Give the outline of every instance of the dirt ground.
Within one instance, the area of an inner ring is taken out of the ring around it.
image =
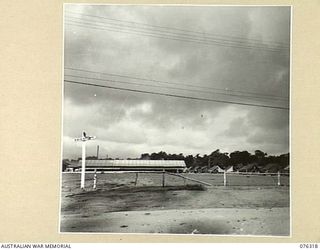
[[[138,233],[208,234],[247,235],[263,235],[288,236],[290,232],[289,187],[272,185],[260,186],[247,185],[243,186],[229,186],[225,187],[217,185],[208,187],[204,190],[200,189],[198,185],[192,185],[190,181],[186,183],[178,177],[166,177],[166,188],[161,187],[161,174],[151,174],[139,175],[137,186],[134,185],[134,174],[106,174],[98,176],[97,190],[92,190],[92,174],[87,174],[86,188],[84,192],[79,189],[80,181],[80,174],[68,174],[62,174],[61,232],[91,232]],[[192,175],[191,177],[200,180],[209,182],[214,183],[216,176]],[[259,178],[250,177],[252,182],[259,182]]]

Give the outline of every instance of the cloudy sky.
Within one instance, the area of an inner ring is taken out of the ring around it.
[[[64,91],[63,124],[63,158],[77,158],[81,156],[81,146],[72,140],[84,130],[90,135],[98,136],[96,140],[87,144],[87,155],[96,155],[96,145],[100,145],[100,157],[139,157],[141,153],[165,151],[169,153],[198,154],[207,154],[217,149],[223,152],[231,152],[237,150],[247,150],[251,152],[258,149],[271,154],[281,154],[289,151],[289,109],[290,75],[290,7],[284,7],[150,6],[110,5],[65,5],[64,64]],[[127,91],[123,89],[129,89],[198,98],[198,100]],[[123,90],[84,85],[78,83],[103,85]],[[229,102],[243,103],[251,105],[237,105]],[[214,101],[205,101],[200,99],[209,99]],[[270,106],[275,108],[261,107]]]

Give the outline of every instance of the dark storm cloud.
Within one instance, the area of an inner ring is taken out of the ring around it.
[[[99,144],[114,156],[131,157],[154,150],[170,150],[175,152],[206,153],[216,148],[227,150],[236,150],[240,147],[245,147],[249,150],[256,150],[261,143],[263,150],[275,149],[282,153],[288,150],[288,136],[289,118],[286,111],[240,106],[235,107],[229,104],[197,101],[77,85],[66,83],[64,90],[65,99],[64,106],[64,155],[77,154],[70,139],[78,135],[84,128],[99,137]],[[282,106],[289,106],[287,101],[221,95],[216,92],[228,94],[235,90],[239,91],[281,96],[289,96],[289,54],[252,49],[243,49],[167,40],[116,32],[104,31],[69,25],[65,25],[65,67],[89,70],[179,83],[183,85],[162,84],[163,88],[135,85],[131,83],[161,85],[153,82],[116,77],[94,73],[65,70],[65,79],[69,80],[88,81],[92,83],[188,96]],[[289,44],[289,35],[290,7],[194,7],[92,5],[66,5],[66,10],[80,13],[149,24],[223,35],[228,39],[236,36],[252,39],[259,39],[267,44],[272,40]],[[112,81],[99,81],[88,78],[104,78]],[[187,88],[193,91],[174,89],[169,87]],[[130,85],[113,81],[131,81]],[[75,75],[87,78],[75,78],[66,75]],[[203,89],[206,93],[194,91]],[[191,88],[187,84],[198,86]]]

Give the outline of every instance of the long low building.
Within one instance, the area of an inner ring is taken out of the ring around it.
[[[86,160],[86,171],[144,171],[164,171],[162,170],[173,172],[182,172],[186,167],[186,163],[182,160]],[[81,159],[77,165],[77,169],[80,170],[82,163]]]

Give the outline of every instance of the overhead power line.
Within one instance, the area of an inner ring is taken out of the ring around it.
[[[229,96],[234,97],[247,98],[260,99],[258,100],[265,99],[276,101],[288,101],[286,100],[275,100],[274,98],[266,97],[253,96],[243,95],[229,94],[225,93],[221,93],[210,91],[190,89],[181,88],[177,87],[162,86],[150,85],[151,84],[136,83],[132,82],[115,80],[111,79],[104,79],[92,77],[83,76],[79,76],[67,74],[65,74],[65,76],[74,78],[78,78],[83,79],[100,81],[116,83],[127,84],[131,85],[144,86],[156,88],[161,88],[177,90],[196,92],[208,94],[213,94]]]
[[[64,82],[72,84],[76,84],[86,86],[98,87],[103,88],[113,89],[117,90],[134,92],[139,93],[143,93],[147,94],[164,96],[180,98],[194,100],[204,101],[222,103],[233,104],[247,106],[252,106],[256,107],[267,108],[285,110],[289,110],[289,108],[285,107],[274,106],[268,105],[254,104],[250,103],[246,103],[230,101],[220,100],[205,98],[193,97],[189,96],[172,94],[164,93],[149,91],[141,90],[126,88],[112,86],[89,83],[80,81],[64,80]]]
[[[248,41],[261,42],[261,40],[260,39],[248,38],[227,35],[215,34],[199,31],[189,30],[175,27],[171,27],[155,25],[144,23],[132,21],[122,20],[103,16],[99,16],[87,14],[71,11],[66,11],[67,14],[77,15],[94,18],[102,19],[106,20],[119,22],[123,23],[132,24],[140,26],[151,27],[167,30],[181,31],[182,32],[191,33],[201,35],[208,37],[213,37],[217,38],[218,37],[223,38],[227,38],[236,40],[241,41]],[[273,44],[283,45],[289,47],[289,45],[285,43],[276,41],[269,40],[265,40],[265,42]]]
[[[180,41],[198,44],[207,45],[211,45],[209,46],[215,45],[219,46],[232,48],[249,49],[253,49],[266,51],[273,52],[281,53],[287,51],[280,48],[274,48],[251,46],[247,45],[237,44],[218,42],[203,40],[204,39],[189,38],[187,39],[183,37],[174,36],[170,35],[162,35],[157,33],[149,32],[137,31],[130,29],[128,29],[125,31],[118,28],[108,27],[95,24],[71,21],[67,21],[66,24],[69,25],[76,26],[84,28],[88,28],[105,31],[110,31],[114,32],[134,35],[145,36],[154,38],[158,38],[170,40]]]
[[[225,43],[244,46],[254,46],[258,48],[281,49],[288,49],[289,47],[282,45],[278,44],[267,43],[252,41],[244,41],[217,37],[207,36],[203,34],[201,36],[198,34],[192,34],[183,32],[183,33],[172,32],[171,30],[161,30],[154,28],[133,26],[129,24],[115,23],[108,21],[102,21],[80,17],[66,16],[66,20],[77,23],[77,21],[82,21],[78,24],[88,24],[104,27],[114,28],[114,26],[133,31],[146,31],[152,34],[178,36],[186,39],[190,39],[199,38],[204,41]]]
[[[279,96],[264,94],[261,93],[244,91],[228,89],[224,89],[212,87],[206,87],[192,84],[184,83],[185,84],[175,82],[163,81],[158,80],[139,77],[136,77],[125,75],[108,73],[95,71],[80,69],[73,68],[69,67],[65,67],[65,69],[80,72],[90,73],[109,76],[115,77],[119,77],[129,79],[140,80],[149,82],[153,82],[159,84],[166,84],[176,86],[190,87],[191,88],[202,89],[206,92],[211,91],[209,90],[222,91],[224,92],[222,94],[230,95],[231,94],[226,92],[236,93],[240,94],[237,96],[246,97],[254,97],[266,99],[280,99],[286,101],[288,101],[288,97]],[[213,93],[220,94],[216,92],[211,92]],[[189,90],[193,91],[195,90],[191,89]],[[242,94],[246,94],[247,95],[242,95]]]

